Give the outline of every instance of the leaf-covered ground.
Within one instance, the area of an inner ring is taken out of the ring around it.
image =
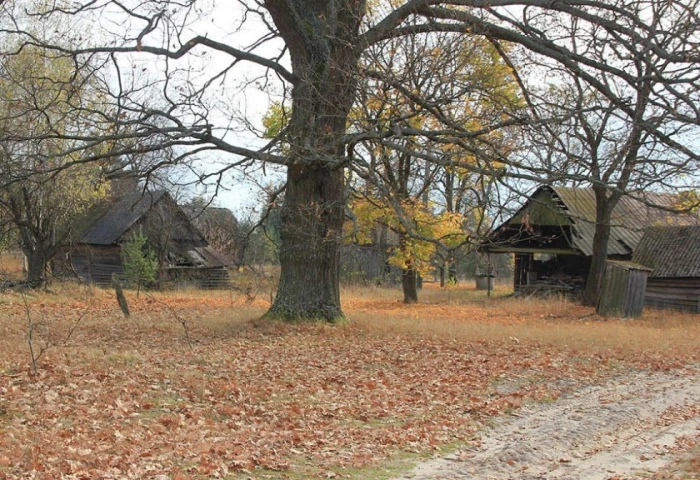
[[[345,293],[345,309],[350,321],[344,325],[282,325],[255,320],[265,311],[265,303],[219,292],[195,292],[129,296],[133,316],[123,319],[111,292],[73,287],[27,296],[9,292],[0,296],[0,478],[382,478],[391,474],[386,465],[403,466],[399,460],[433,453],[439,448],[465,444],[491,416],[510,411],[529,401],[551,401],[563,390],[630,368],[671,369],[697,360],[700,333],[697,318],[651,312],[645,319],[632,322],[603,321],[587,310],[562,300],[538,301],[490,298],[469,290],[425,291],[423,304],[407,307],[397,301],[400,292],[388,290],[358,290]],[[28,320],[34,324],[34,353],[48,345],[33,375],[27,338]]]

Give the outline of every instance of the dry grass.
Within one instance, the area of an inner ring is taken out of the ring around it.
[[[577,350],[586,355],[606,354],[629,355],[628,361],[639,353],[647,359],[657,355],[667,360],[697,358],[700,341],[700,315],[651,309],[646,309],[642,318],[628,320],[622,319],[605,319],[596,315],[594,311],[564,298],[548,299],[510,297],[512,290],[499,287],[491,298],[486,298],[486,293],[465,285],[448,292],[430,284],[423,292],[421,305],[407,306],[399,302],[397,291],[388,289],[368,289],[346,292],[344,299],[346,312],[352,320],[366,328],[473,341],[498,341],[548,345],[569,350]]]
[[[603,320],[587,309],[563,300],[508,299],[508,290],[498,289],[491,298],[464,286],[446,291],[427,285],[420,305],[403,306],[400,291],[388,289],[347,289],[342,302],[349,321],[347,325],[285,325],[257,321],[269,304],[268,295],[249,296],[227,292],[178,291],[130,297],[132,317],[124,320],[110,291],[68,284],[54,284],[49,292],[0,294],[0,478],[35,478],[40,472],[51,478],[69,474],[105,478],[141,477],[164,473],[187,478],[208,478],[215,474],[230,478],[311,478],[335,474],[350,478],[386,478],[386,459],[431,452],[440,445],[468,442],[480,422],[529,401],[550,398],[579,382],[593,382],[624,368],[666,369],[698,361],[700,317],[651,310],[639,321]],[[39,377],[31,377],[26,339],[26,305],[53,344],[40,363]],[[515,392],[501,394],[495,389],[503,381],[514,382]],[[77,318],[83,319],[68,343],[61,342]],[[189,347],[182,321],[193,344]]]
[[[21,279],[23,274],[23,266],[22,255],[18,252],[6,252],[0,251],[0,280],[4,278],[9,278],[14,280]]]

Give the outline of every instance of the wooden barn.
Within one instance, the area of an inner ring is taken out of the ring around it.
[[[371,241],[363,244],[355,242],[346,243],[341,246],[340,253],[340,270],[342,282],[381,285],[395,285],[401,283],[401,269],[388,263],[391,255],[391,250],[399,245],[399,236],[385,225],[377,224],[372,232]]]
[[[66,246],[61,256],[63,274],[71,274],[86,282],[102,285],[111,284],[113,274],[124,276],[121,253],[122,245],[140,231],[148,238],[149,247],[154,250],[160,266],[159,281],[163,287],[184,283],[210,288],[229,285],[228,267],[232,262],[212,248],[204,237],[170,195],[165,191],[144,192],[137,191],[110,200],[89,212],[81,222],[70,244]]]
[[[587,274],[590,269],[596,218],[596,200],[592,188],[581,188],[544,186],[537,189],[525,204],[509,219],[493,231],[480,248],[488,253],[511,253],[515,256],[514,279],[514,290],[536,290],[541,289],[566,291],[584,289]],[[646,203],[624,196],[613,211],[611,232],[608,247],[608,258],[614,260],[630,260],[644,233],[644,229],[653,225],[698,224],[697,216],[671,214],[666,210],[650,207]],[[647,195],[648,204],[672,209],[677,202],[674,196],[652,193]]]
[[[700,226],[657,226],[646,229],[632,260],[653,269],[647,281],[645,297],[645,304],[649,306],[696,312],[700,312]]]

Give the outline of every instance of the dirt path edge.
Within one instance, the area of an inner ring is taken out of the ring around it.
[[[496,424],[482,433],[479,446],[457,452],[447,457],[434,459],[420,464],[396,480],[440,480],[571,479],[602,480],[645,477],[668,466],[691,439],[700,439],[700,372],[696,367],[670,372],[638,372],[618,376],[601,385],[582,388],[562,397],[555,402],[525,406],[514,415],[500,419]]]

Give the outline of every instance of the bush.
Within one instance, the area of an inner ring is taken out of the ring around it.
[[[141,231],[132,237],[122,248],[122,257],[125,275],[125,279],[128,286],[137,288],[137,297],[142,286],[149,286],[155,284],[157,278],[158,268],[158,263],[155,254],[147,245],[147,238]]]

